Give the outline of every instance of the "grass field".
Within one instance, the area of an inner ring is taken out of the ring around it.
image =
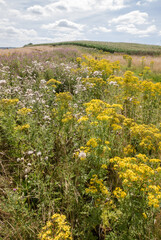
[[[66,240],[161,240],[161,234],[161,87],[160,56],[144,55],[136,56],[119,53],[114,54],[87,47],[69,45],[54,46],[42,45],[4,51],[0,56],[0,201],[0,239],[7,240]]]
[[[126,53],[132,55],[153,55],[151,56],[161,55],[161,46],[154,45],[150,45],[133,43],[128,43],[110,42],[92,41],[70,41],[66,42],[60,42],[51,44],[54,46],[65,45],[74,45],[81,46],[89,48],[96,48],[96,49],[112,53]]]

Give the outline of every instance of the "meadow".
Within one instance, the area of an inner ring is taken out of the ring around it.
[[[62,46],[52,47],[49,51],[41,50],[25,52],[7,52],[0,55],[0,167],[1,171],[0,180],[0,239],[9,240],[66,240],[161,240],[161,83],[160,56],[156,53],[144,56],[105,52],[98,49],[86,48],[79,46]]]
[[[141,44],[135,43],[117,42],[110,42],[96,41],[92,41],[83,40],[79,41],[70,41],[54,43],[52,45],[55,46],[59,46],[66,45],[71,46],[69,45],[79,46],[101,50],[106,52],[115,53],[125,53],[131,55],[146,55],[157,56],[161,55],[161,46],[157,45]],[[46,45],[50,45],[52,44],[44,44]],[[43,44],[39,44],[40,46]]]

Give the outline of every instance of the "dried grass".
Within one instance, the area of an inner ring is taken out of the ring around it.
[[[0,49],[0,55],[5,55],[18,53],[21,54],[28,54],[34,52],[38,52],[53,51],[63,47],[57,46],[43,45],[45,46],[36,46],[26,47],[11,49]],[[153,71],[157,73],[161,72],[161,56],[145,56],[144,63],[145,61],[145,66],[150,66],[151,61],[154,61],[153,70]],[[114,53],[115,54],[111,54],[107,53],[109,54],[103,54],[102,56],[111,61],[115,61],[119,60],[122,65],[126,65],[127,64],[123,57],[124,54]],[[132,68],[137,68],[141,66],[142,60],[142,56],[132,55]],[[80,49],[78,46],[63,46],[64,47],[63,48],[67,48],[71,47],[73,50],[73,48]],[[83,49],[83,47],[81,47],[82,51]]]

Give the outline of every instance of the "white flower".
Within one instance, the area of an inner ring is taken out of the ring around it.
[[[45,120],[49,120],[50,122],[51,118],[48,116],[46,115],[42,118]]]
[[[44,80],[43,78],[40,82],[41,84],[45,84],[46,82],[45,78]]]
[[[86,153],[82,151],[81,151],[78,156],[80,156],[78,157],[82,160],[85,160],[86,158]]]
[[[110,80],[109,85],[119,86],[116,81],[111,81]]]
[[[26,168],[24,171],[26,175],[28,173],[32,170],[30,168]]]
[[[32,155],[34,152],[31,150],[27,152],[28,155]]]
[[[5,85],[6,84],[6,80],[0,80],[0,85]]]
[[[94,76],[98,76],[102,74],[101,73],[100,71],[94,71],[93,74]]]
[[[40,156],[42,154],[39,150],[39,152],[37,152],[37,156]]]

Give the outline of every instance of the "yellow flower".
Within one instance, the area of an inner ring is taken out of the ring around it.
[[[65,110],[64,109],[69,107],[69,103],[70,103],[72,99],[72,95],[68,92],[59,92],[61,93],[57,93],[56,96],[56,101],[59,105],[61,110]]]
[[[80,123],[80,122],[84,122],[88,121],[88,117],[86,116],[81,117],[80,120],[79,118],[77,122]]]
[[[96,148],[98,145],[97,140],[95,138],[91,138],[87,143],[86,145],[89,146],[93,146],[91,147]]]
[[[148,197],[149,203],[148,201],[149,206],[153,206],[154,208],[158,208],[159,206],[159,201],[157,197],[155,197],[155,195],[151,193],[148,193]]]
[[[108,168],[106,164],[103,164],[101,167],[101,168],[106,169]]]
[[[50,80],[48,80],[46,83],[48,85],[48,84],[54,84],[54,86],[57,86],[55,84],[61,84],[61,82],[54,79],[50,79]],[[52,86],[53,86],[53,85]]]
[[[120,125],[116,124],[112,124],[112,127],[114,131],[121,130],[122,128]]]
[[[160,173],[161,171],[161,167],[159,167],[155,170]]]
[[[107,188],[104,184],[102,179],[98,179],[98,176],[97,175],[93,175],[90,181],[90,183],[89,188],[86,188],[86,193],[94,194],[98,193],[96,194],[99,194],[101,198],[101,194],[103,198],[108,196],[106,195],[109,195],[109,192]]]
[[[81,63],[82,59],[79,57],[76,58],[77,63]]]
[[[67,112],[67,113],[63,115],[62,123],[63,122],[64,123],[69,122],[74,119],[72,112]]]
[[[72,240],[73,238],[72,239],[71,229],[66,220],[66,216],[61,214],[54,214],[51,218],[51,220],[47,222],[45,228],[43,227],[41,231],[38,235],[38,238],[41,240],[61,240],[59,239],[66,240]]]
[[[21,130],[22,131],[30,128],[30,125],[28,124],[24,124],[26,125],[19,125],[13,129],[17,130]]]
[[[62,93],[57,93],[56,96],[56,101],[59,102],[65,103],[67,100],[67,102],[72,100],[72,95],[68,92],[60,92]]]
[[[127,193],[123,191],[120,187],[116,187],[114,191],[113,192],[114,196],[118,198],[118,199],[122,198],[121,199],[125,198],[127,194],[125,194]]]
[[[143,214],[142,214],[145,219],[147,219],[147,215],[144,211]]]
[[[26,115],[31,112],[32,112],[32,109],[27,108],[23,108],[21,109],[20,109],[16,112],[20,115]]]
[[[131,145],[130,144],[128,145],[124,148],[124,154],[127,155],[134,154],[136,152],[135,148]]]
[[[83,77],[82,82],[86,87],[88,89],[95,87],[97,87],[94,89],[98,88],[97,89],[102,86],[105,86],[107,83],[101,78],[94,77],[92,78],[84,78]]]
[[[19,99],[2,99],[1,101],[0,99],[0,103],[7,106],[12,105],[14,105],[18,103],[19,101]]]

